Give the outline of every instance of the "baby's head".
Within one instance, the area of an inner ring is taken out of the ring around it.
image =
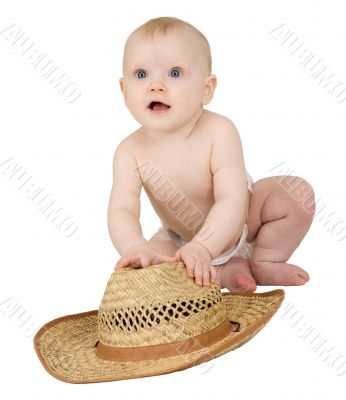
[[[162,17],[150,20],[131,33],[125,44],[123,62],[123,78],[120,78],[120,86],[127,106],[134,117],[140,124],[152,129],[170,131],[186,124],[202,112],[203,106],[211,102],[216,84],[216,76],[211,74],[212,63],[209,44],[204,35],[191,25],[179,19],[170,17]]]

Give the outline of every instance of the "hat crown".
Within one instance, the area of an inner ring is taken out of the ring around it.
[[[221,298],[219,285],[214,283],[207,287],[198,286],[192,279],[187,276],[185,265],[180,261],[179,263],[160,264],[138,269],[129,267],[113,273],[108,281],[98,313],[98,329],[99,341],[107,346],[128,348],[170,343],[190,338],[208,332],[223,323],[226,319],[226,310]]]

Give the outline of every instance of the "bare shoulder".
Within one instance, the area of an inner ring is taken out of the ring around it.
[[[129,155],[133,155],[135,150],[136,146],[138,146],[140,140],[139,129],[136,130],[129,135],[120,141],[115,150],[115,153],[125,153],[125,152]]]
[[[225,116],[208,110],[207,109],[205,119],[205,123],[214,141],[226,136],[230,137],[231,136],[238,138],[239,136],[238,131],[235,125],[232,120]]]
[[[209,131],[212,139],[211,160],[211,167],[213,172],[217,171],[221,167],[231,162],[239,163],[239,161],[242,157],[242,146],[240,136],[234,123],[228,118],[220,114],[208,112],[208,117]]]

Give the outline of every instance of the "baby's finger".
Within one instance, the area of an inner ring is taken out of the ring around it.
[[[203,267],[202,263],[198,260],[196,262],[194,274],[195,274],[195,282],[200,286],[204,285],[203,284]]]
[[[210,272],[211,282],[214,282],[212,283],[216,282],[216,276],[217,274],[214,266],[212,265],[210,265],[209,268]]]
[[[125,257],[118,261],[118,262],[116,265],[116,270],[118,270],[127,266],[130,264],[134,264],[137,265],[138,263],[138,257],[136,256],[133,257],[129,256],[130,257]]]
[[[122,267],[123,269],[123,261],[121,258],[116,264],[114,270],[116,271],[121,269]]]
[[[115,270],[118,271],[123,268],[126,267],[126,264],[120,263],[115,266]]]
[[[202,269],[203,286],[210,286],[210,273],[209,264],[208,264],[204,262],[203,261],[201,271]]]
[[[183,258],[183,261],[186,267],[187,273],[190,278],[194,278],[195,276],[195,263],[196,263],[193,257],[191,256],[187,256]]]

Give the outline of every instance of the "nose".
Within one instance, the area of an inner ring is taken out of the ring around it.
[[[151,83],[149,87],[149,91],[152,92],[164,92],[166,91],[166,87],[162,81],[160,80],[156,80],[152,82]]]

